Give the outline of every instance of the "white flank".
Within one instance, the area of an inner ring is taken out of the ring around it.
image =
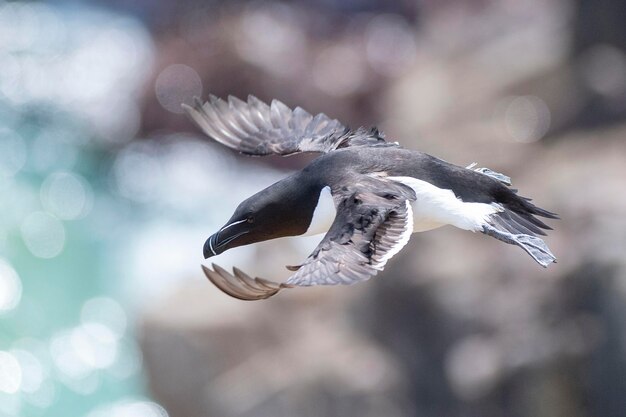
[[[336,213],[335,203],[331,193],[330,187],[326,186],[321,191],[311,222],[308,229],[302,236],[310,236],[325,233],[329,230],[334,220]]]
[[[496,204],[474,203],[462,202],[451,190],[441,189],[427,182],[410,177],[388,177],[387,179],[395,181],[411,187],[416,192],[416,200],[412,202],[413,216],[413,232],[419,232],[434,229],[448,224],[465,230],[480,231],[489,220],[489,216],[502,210],[500,206]]]

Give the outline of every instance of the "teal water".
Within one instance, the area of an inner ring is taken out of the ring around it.
[[[135,337],[135,311],[139,295],[118,284],[126,279],[124,265],[119,264],[120,249],[146,214],[145,206],[120,195],[110,174],[120,147],[134,136],[138,123],[133,94],[142,85],[142,70],[132,71],[140,62],[149,66],[151,42],[142,26],[129,18],[87,8],[65,10],[34,3],[0,3],[0,123],[0,416],[112,416],[133,415],[146,417],[167,415],[165,411],[147,398],[141,356]]]

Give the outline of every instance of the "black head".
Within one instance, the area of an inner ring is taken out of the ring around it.
[[[286,236],[297,236],[305,233],[310,224],[320,192],[322,186],[312,186],[304,184],[292,176],[263,190],[242,202],[237,208],[228,222],[219,231],[208,238],[204,245],[204,257],[209,258],[232,248],[240,246]]]

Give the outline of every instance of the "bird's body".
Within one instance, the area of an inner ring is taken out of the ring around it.
[[[427,231],[446,225],[452,225],[465,230],[476,231],[480,229],[480,219],[497,211],[498,197],[514,200],[518,197],[502,184],[480,173],[451,164],[421,152],[400,148],[385,147],[383,148],[346,148],[322,155],[301,171],[297,172],[284,180],[286,184],[297,184],[297,186],[286,186],[293,193],[321,193],[315,205],[320,208],[323,218],[316,219],[314,227],[307,229],[306,236],[327,232],[334,219],[335,210],[330,210],[332,197],[343,184],[349,184],[361,175],[375,175],[408,185],[416,194],[416,199],[411,204],[413,215],[413,232]],[[303,194],[298,200],[303,203],[311,204]],[[322,194],[321,190],[327,187],[330,194]]]
[[[215,140],[241,152],[252,155],[278,154],[287,155],[299,152],[318,152],[323,153],[306,167],[242,202],[228,223],[205,243],[205,257],[215,256],[228,248],[284,236],[326,234],[314,252],[302,265],[288,268],[296,272],[283,285],[257,278],[253,279],[235,268],[233,275],[214,264],[214,270],[204,267],[205,273],[222,290],[240,299],[265,299],[283,288],[295,285],[348,284],[367,279],[383,269],[387,261],[407,243],[412,233],[449,225],[465,230],[482,233],[521,247],[544,267],[556,260],[541,239],[535,236],[550,228],[534,216],[556,218],[554,214],[537,207],[508,187],[508,177],[484,168],[476,169],[459,167],[424,153],[402,148],[396,143],[387,142],[377,129],[352,131],[322,114],[314,117],[299,108],[292,110],[275,100],[270,107],[251,96],[247,103],[234,98],[226,102],[211,96],[210,102],[185,108],[197,124]]]

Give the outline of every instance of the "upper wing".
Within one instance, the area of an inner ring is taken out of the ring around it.
[[[233,275],[214,264],[212,269],[204,268],[205,274],[221,290],[234,297],[246,300],[256,300],[270,297],[283,288],[299,286],[349,284],[369,279],[383,269],[387,261],[404,247],[409,240],[413,227],[410,201],[416,197],[411,189],[400,184],[364,176],[363,180],[353,188],[343,191],[334,222],[328,232],[313,252],[301,266],[293,268],[298,270],[284,283],[280,284],[258,278],[253,279],[235,267]]]
[[[300,152],[319,152],[326,153],[341,147],[353,146],[396,145],[387,143],[377,130],[368,131],[361,129],[353,132],[338,121],[321,113],[314,116],[297,106],[294,111],[276,99],[269,106],[250,94],[247,103],[230,95],[227,102],[210,94],[209,100],[203,104],[197,97],[193,106],[182,104],[185,110],[196,124],[209,136],[222,144],[247,155],[261,156],[273,154],[288,155]]]

